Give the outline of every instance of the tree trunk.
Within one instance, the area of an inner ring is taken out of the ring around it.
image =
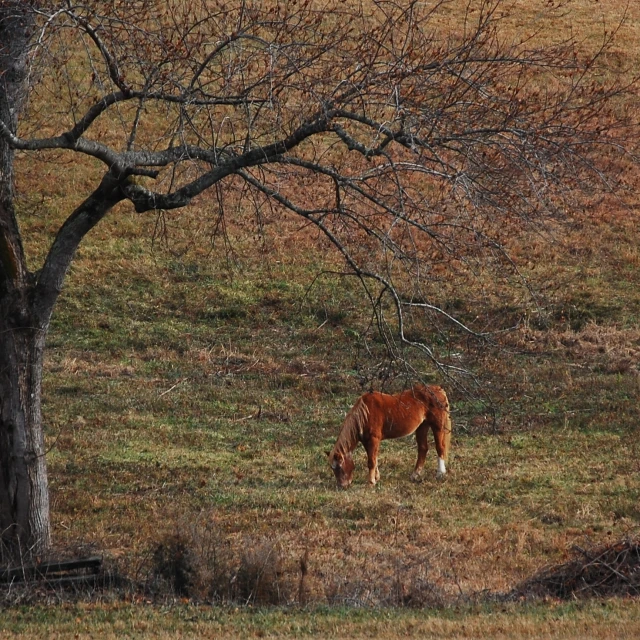
[[[48,485],[41,406],[43,360],[45,341],[52,313],[69,267],[81,240],[124,195],[123,189],[127,181],[126,175],[114,167],[106,174],[98,187],[69,217],[60,230],[39,273],[34,275],[28,272],[14,206],[14,152],[5,139],[0,136],[0,562],[17,562],[46,553],[51,543]],[[0,118],[15,134],[19,114],[27,94],[27,56],[34,23],[31,3],[24,0],[0,0]]]
[[[14,188],[14,152],[4,140],[0,140],[0,542],[0,561],[14,561],[43,553],[50,545],[50,528],[48,488],[41,415],[41,387],[45,329],[32,311],[33,289],[27,268],[13,204]],[[6,0],[0,4],[0,117],[15,132],[20,111],[27,93],[26,63],[29,43],[33,30],[33,15],[26,3],[15,0]]]
[[[44,343],[46,328],[38,326],[38,320],[30,310],[27,298],[30,291],[18,292],[0,297],[0,529],[2,533],[2,560],[14,562],[45,553],[49,547],[51,539],[50,529],[48,485],[41,411],[41,390]]]
[[[46,552],[50,544],[49,502],[41,408],[42,375],[45,341],[52,313],[69,267],[82,238],[124,197],[122,187],[126,179],[108,172],[98,187],[69,217],[56,236],[42,269],[36,276],[25,271],[22,249],[10,224],[15,216],[7,216],[7,210],[12,208],[12,202],[0,198],[0,532],[3,550],[13,561]],[[3,242],[8,251],[2,259]]]
[[[52,313],[69,267],[82,238],[124,197],[122,187],[126,179],[108,172],[98,187],[69,217],[56,236],[42,269],[37,275],[28,273],[24,267],[24,256],[15,234],[6,232],[6,221],[16,217],[6,215],[7,208],[11,208],[11,202],[0,199],[0,531],[3,552],[14,561],[46,552],[51,542],[49,515],[48,487],[41,408],[42,375],[45,341]],[[11,259],[2,260],[3,241]]]

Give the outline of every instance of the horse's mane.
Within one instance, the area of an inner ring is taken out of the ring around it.
[[[334,446],[334,450],[344,454],[349,453],[355,449],[363,432],[364,427],[369,415],[369,409],[361,396],[358,400],[346,415],[343,425]]]

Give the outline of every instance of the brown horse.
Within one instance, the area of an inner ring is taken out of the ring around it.
[[[452,427],[450,418],[448,397],[440,386],[417,385],[410,389],[395,395],[373,392],[362,395],[348,413],[333,449],[327,454],[339,487],[345,489],[352,483],[354,464],[351,453],[361,441],[367,453],[370,485],[374,485],[380,478],[377,459],[380,442],[385,439],[402,437],[415,432],[418,449],[418,456],[412,479],[418,480],[423,469],[428,449],[428,430],[433,430],[438,458],[437,477],[443,477],[446,472],[445,462],[449,451]]]

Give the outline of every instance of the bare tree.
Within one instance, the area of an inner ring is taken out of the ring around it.
[[[598,51],[586,56],[572,39],[541,48],[526,39],[511,41],[501,34],[507,7],[502,0],[403,2],[379,0],[261,2],[257,0],[1,1],[0,6],[0,499],[0,527],[5,548],[12,554],[45,551],[50,542],[47,482],[40,403],[44,344],[52,312],[81,239],[119,202],[130,201],[132,215],[183,208],[214,186],[218,196],[206,215],[223,216],[226,202],[238,200],[271,207],[276,215],[296,215],[322,232],[344,259],[345,270],[361,280],[391,352],[407,343],[423,351],[435,366],[447,367],[426,344],[408,339],[404,322],[409,311],[421,310],[471,331],[430,300],[424,285],[436,260],[494,253],[508,263],[500,237],[506,228],[553,214],[580,189],[610,188],[615,180],[623,121],[614,108],[624,89],[601,73],[598,63],[611,41],[606,35]],[[14,205],[14,154],[46,154],[54,151],[77,163],[101,164],[102,177],[62,224],[39,270],[28,271]],[[444,33],[438,27],[442,8],[450,5],[460,10],[458,30]]]

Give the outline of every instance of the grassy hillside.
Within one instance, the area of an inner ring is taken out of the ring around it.
[[[63,545],[86,541],[129,564],[178,531],[193,545],[217,548],[233,567],[245,548],[258,548],[282,562],[293,595],[301,557],[309,553],[308,589],[310,599],[395,604],[428,584],[449,593],[507,589],[545,563],[561,561],[572,544],[620,537],[636,531],[639,515],[638,455],[635,434],[640,336],[633,320],[633,293],[625,297],[623,289],[638,291],[637,273],[630,269],[628,281],[615,280],[619,270],[599,261],[607,246],[595,247],[587,260],[565,261],[560,246],[546,248],[544,269],[557,270],[555,288],[570,276],[581,282],[574,290],[563,287],[550,298],[544,326],[524,321],[507,338],[505,346],[467,350],[463,361],[480,375],[487,390],[483,405],[451,388],[455,425],[450,477],[443,484],[434,481],[435,457],[431,451],[428,477],[418,486],[408,481],[416,452],[412,439],[383,443],[381,484],[372,490],[366,484],[364,452],[357,452],[357,480],[349,492],[337,492],[323,453],[334,441],[344,413],[361,392],[361,373],[376,364],[359,351],[358,335],[365,332],[368,318],[357,288],[339,280],[312,284],[318,264],[290,265],[272,246],[268,262],[248,254],[232,265],[214,255],[203,261],[180,261],[133,238],[108,254],[85,247],[60,306],[50,340],[46,387],[50,467],[56,539]],[[593,270],[591,287],[570,271]],[[631,231],[623,223],[616,230],[618,248]],[[128,222],[116,216],[111,222],[117,234]],[[490,306],[481,310],[489,316],[503,312]]]
[[[356,480],[348,492],[338,492],[323,452],[332,446],[347,408],[372,384],[395,391],[408,381],[399,369],[390,377],[364,296],[354,281],[332,275],[341,265],[324,244],[293,221],[257,223],[244,211],[228,224],[226,240],[201,221],[210,208],[206,201],[166,219],[137,218],[124,206],[92,232],[80,250],[55,313],[48,344],[44,398],[54,538],[62,554],[97,549],[119,573],[174,594],[176,570],[168,559],[181,556],[190,578],[189,594],[206,602],[306,605],[304,611],[201,610],[185,605],[169,610],[107,604],[10,611],[2,624],[23,638],[55,623],[62,637],[75,631],[108,635],[109,624],[133,637],[152,631],[162,637],[266,634],[288,637],[418,633],[452,637],[524,637],[536,629],[550,637],[582,637],[586,628],[600,637],[636,637],[640,628],[640,605],[628,599],[578,604],[476,604],[484,593],[505,593],[545,565],[566,561],[574,544],[584,548],[640,533],[640,460],[637,434],[640,385],[640,236],[635,195],[601,201],[554,228],[525,230],[511,239],[509,247],[537,296],[479,274],[472,280],[443,280],[434,291],[443,307],[481,326],[505,330],[486,344],[417,324],[411,328],[477,376],[476,395],[448,387],[454,411],[454,435],[449,477],[435,482],[435,452],[430,450],[424,482],[415,484],[408,480],[415,460],[414,440],[382,443],[380,485],[367,487],[363,450],[356,452]],[[92,168],[21,158],[19,185],[25,193],[38,182],[37,195],[22,198],[20,219],[35,266],[59,224],[92,183]],[[588,45],[623,13],[618,3],[569,2],[561,23],[583,31]],[[619,37],[619,56],[636,59],[640,11],[633,5]],[[350,607],[402,606],[450,607],[437,614],[385,609],[355,613]],[[520,30],[537,16],[536,2],[522,3]]]

